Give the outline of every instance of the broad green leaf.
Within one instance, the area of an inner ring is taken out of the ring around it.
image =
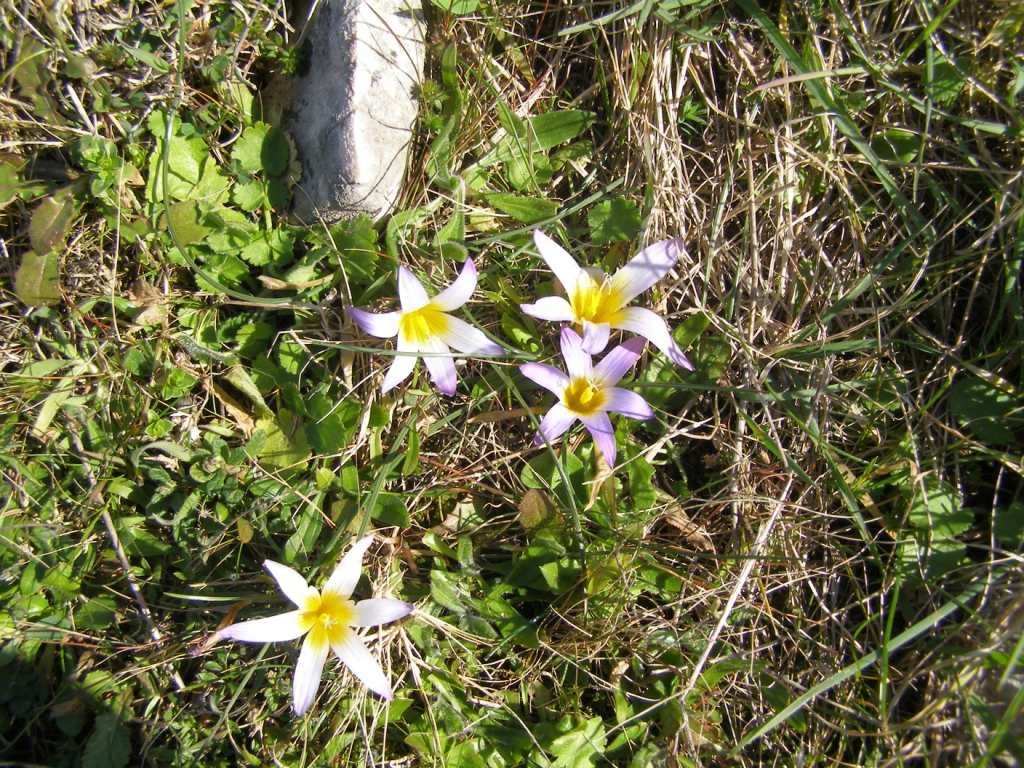
[[[375,505],[371,512],[371,518],[385,525],[397,526],[403,528],[409,525],[409,516],[403,495],[395,493],[383,492],[378,495]]]
[[[29,226],[29,238],[32,249],[37,253],[45,254],[62,246],[69,230],[76,211],[76,202],[70,187],[65,188],[41,201],[33,212]]]
[[[618,241],[629,241],[636,237],[641,227],[641,212],[635,203],[624,198],[616,197],[611,199],[601,201],[592,207],[588,213],[588,221],[592,242],[598,244],[605,244]]]
[[[480,0],[431,0],[432,4],[438,8],[454,15],[466,15],[476,12],[480,4]]]
[[[955,102],[965,82],[964,76],[953,62],[939,54],[932,68],[932,76],[930,81],[925,83],[927,95],[935,102],[941,106],[948,107]],[[928,71],[923,70],[925,79]]]
[[[965,376],[955,382],[949,393],[949,407],[958,424],[980,440],[989,444],[1004,445],[1012,442],[1014,438],[1012,428],[1024,421],[1020,412],[1021,404],[1012,396],[980,378],[973,376]]]
[[[185,200],[168,205],[165,217],[161,219],[162,224],[171,230],[178,246],[184,247],[203,240],[212,232],[211,228],[203,223],[203,213],[198,203],[192,200]]]
[[[232,200],[243,210],[251,212],[261,207],[267,199],[267,192],[265,184],[263,181],[256,179],[248,182],[236,184],[232,189]]]
[[[232,150],[232,158],[245,171],[249,173],[261,172],[268,176],[280,176],[287,170],[290,153],[289,143],[285,135],[280,129],[262,122],[258,122],[246,128]]]
[[[44,306],[56,303],[60,300],[59,255],[54,252],[49,252],[42,256],[33,251],[28,251],[23,254],[21,262],[15,276],[15,293],[22,302],[30,306]]]
[[[994,513],[993,532],[994,536],[1004,547],[1011,548],[1020,547],[1024,540],[1024,503],[1016,500],[1004,507],[997,507]]]
[[[546,199],[516,195],[508,193],[493,193],[485,196],[486,202],[493,208],[523,223],[530,224],[553,218],[558,212],[560,204]]]
[[[582,723],[575,729],[553,740],[547,750],[554,759],[551,768],[587,768],[594,765],[597,758],[603,755],[606,743],[606,735],[604,723],[600,717],[594,717]]]
[[[246,449],[264,463],[282,469],[290,468],[295,469],[304,467],[310,452],[301,418],[286,409],[281,409],[276,417],[265,416],[256,422],[256,430]]]
[[[23,164],[20,160],[16,160],[4,158],[0,160],[0,210],[16,198],[21,187],[21,180],[19,175],[19,171]]]
[[[536,488],[529,488],[523,496],[518,505],[518,522],[528,531],[539,527],[556,515],[556,508],[553,502],[546,492]]]
[[[871,140],[871,147],[879,159],[906,164],[912,162],[917,156],[922,140],[919,135],[904,129],[894,128],[882,132]]]
[[[116,621],[116,605],[113,599],[105,594],[88,599],[84,604],[77,607],[74,613],[75,624],[78,629],[95,630],[104,630]]]
[[[467,609],[463,603],[460,589],[455,574],[435,569],[430,571],[431,593],[432,599],[439,605],[458,615],[464,614]]]
[[[82,768],[122,768],[127,765],[131,756],[131,743],[130,732],[115,713],[110,712],[97,716],[93,730],[85,747],[81,762]]]
[[[305,504],[296,525],[296,530],[284,545],[284,557],[286,563],[294,563],[299,555],[307,555],[314,551],[317,540],[323,528],[324,522],[319,504],[315,503]]]

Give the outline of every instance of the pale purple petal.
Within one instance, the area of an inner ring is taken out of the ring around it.
[[[414,609],[413,605],[403,601],[387,598],[375,598],[361,601],[355,605],[355,613],[351,626],[361,627],[374,626],[390,623],[406,616]]]
[[[398,269],[398,287],[401,306],[404,313],[411,312],[421,308],[429,302],[429,298],[421,283],[410,270],[400,265]]]
[[[426,341],[421,348],[423,359],[435,387],[443,394],[449,396],[454,395],[457,385],[457,375],[454,360],[448,347],[441,339],[433,338]]]
[[[622,298],[624,304],[652,286],[669,272],[680,256],[685,253],[682,238],[656,242],[644,249],[616,272],[612,279],[612,285]]]
[[[263,564],[275,580],[281,590],[289,600],[299,607],[303,607],[306,597],[310,590],[308,583],[300,574],[288,566],[266,559]]]
[[[646,343],[645,339],[638,337],[633,337],[610,351],[605,357],[597,363],[594,369],[595,374],[607,387],[616,384],[635,364],[639,358]]]
[[[458,277],[452,284],[434,297],[433,304],[445,312],[450,312],[460,307],[468,301],[477,286],[477,271],[474,263],[471,258],[466,260]]]
[[[532,381],[550,391],[560,398],[569,381],[564,373],[549,365],[537,363],[526,363],[519,367],[520,372]]]
[[[286,641],[295,639],[303,635],[305,631],[299,622],[300,611],[291,611],[286,613],[264,618],[236,623],[218,631],[216,635],[220,638],[252,643],[257,642],[261,643]]]
[[[672,338],[667,325],[663,319],[650,310],[639,307],[629,307],[621,311],[620,317],[615,324],[616,328],[632,332],[649,340],[674,363],[688,370],[693,370],[693,366]]]
[[[583,326],[583,337],[582,348],[588,353],[592,355],[598,354],[604,350],[607,345],[610,333],[610,325],[607,323],[593,323],[584,319]]]
[[[323,589],[324,593],[331,592],[346,598],[350,596],[359,580],[362,568],[362,560],[367,550],[374,540],[374,536],[371,534],[360,539],[352,545],[339,562]]]
[[[442,341],[446,344],[464,354],[481,355],[500,355],[505,353],[504,348],[489,339],[483,332],[462,320],[451,316],[447,316],[447,329],[439,335]]]
[[[560,337],[562,354],[566,364],[566,369],[570,378],[589,377],[593,371],[591,356],[583,348],[583,342],[579,335],[569,327],[563,327]]]
[[[574,289],[580,268],[572,256],[550,238],[538,229],[533,232],[535,244],[541,256],[559,281],[567,293]]]
[[[398,335],[400,313],[396,312],[380,313],[374,313],[351,306],[347,306],[345,311],[353,321],[364,333],[380,338],[390,338]]]
[[[521,304],[520,308],[524,313],[542,320],[561,322],[571,322],[574,318],[570,303],[564,298],[557,296],[548,296],[540,299],[532,304]]]
[[[602,411],[580,418],[592,436],[597,447],[603,455],[609,467],[614,467],[616,456],[616,443],[614,431],[607,413]]]
[[[346,665],[353,675],[371,690],[390,702],[392,695],[391,687],[379,664],[367,648],[359,636],[350,630],[344,633],[340,641],[332,646],[334,651],[340,660]]]
[[[305,713],[313,702],[320,683],[323,667],[329,651],[329,645],[325,642],[315,642],[311,633],[303,643],[295,670],[293,682],[293,708],[296,715],[301,715]]]
[[[618,387],[610,387],[604,391],[608,399],[604,406],[605,410],[618,413],[630,418],[641,420],[652,418],[654,414],[653,410],[644,398],[637,393]]]
[[[561,403],[556,403],[545,415],[533,440],[533,446],[541,445],[545,442],[553,442],[565,432],[576,420],[577,416],[564,407]]]
[[[405,380],[412,372],[415,366],[419,351],[399,334],[397,345],[397,352],[388,371],[385,376],[381,391],[383,395]]]

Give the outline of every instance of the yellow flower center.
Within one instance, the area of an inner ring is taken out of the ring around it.
[[[311,588],[299,613],[299,623],[303,630],[309,633],[311,641],[319,647],[325,643],[334,644],[339,643],[344,634],[351,626],[355,616],[354,603],[349,599],[330,592],[321,594],[316,590]]]
[[[595,323],[616,323],[621,317],[621,310],[624,304],[620,292],[616,289],[611,280],[607,279],[599,283],[589,273],[581,272],[570,298],[570,305],[576,322],[581,324],[585,320]]]
[[[449,326],[447,315],[430,302],[424,306],[414,311],[402,314],[399,321],[399,330],[406,340],[414,344],[419,345],[446,332]]]
[[[591,380],[585,377],[578,377],[571,380],[564,392],[562,398],[564,406],[573,413],[585,416],[590,415],[600,410],[606,401],[606,395],[603,388],[594,384]]]

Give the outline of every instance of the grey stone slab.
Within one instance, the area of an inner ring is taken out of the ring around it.
[[[284,126],[295,141],[303,171],[293,198],[293,215],[302,222],[334,221],[364,213],[376,218],[387,214],[396,204],[418,108],[415,93],[422,76],[424,52],[422,8],[415,0],[321,0],[305,30],[303,47],[309,65],[300,76],[275,82],[273,99],[283,111]]]

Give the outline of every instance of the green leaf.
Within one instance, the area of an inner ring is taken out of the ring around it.
[[[1020,425],[1021,416],[1016,412],[1021,405],[1014,397],[980,378],[973,376],[967,376],[956,381],[949,392],[949,407],[958,424],[983,442],[998,445],[1010,444],[1014,439],[1012,428]]]
[[[539,527],[556,515],[556,508],[550,497],[543,491],[536,488],[529,488],[523,496],[518,505],[518,522],[528,531]]]
[[[167,400],[176,400],[188,394],[199,380],[183,369],[179,368],[174,368],[169,371],[165,380],[161,388],[161,396]]]
[[[465,15],[476,12],[480,4],[479,0],[431,0],[432,4],[438,8],[454,15]]]
[[[30,306],[44,306],[56,303],[60,300],[59,258],[57,253],[49,252],[42,256],[33,251],[28,251],[23,254],[21,262],[15,276],[15,293],[22,302]]]
[[[62,246],[69,230],[76,211],[76,203],[71,189],[67,187],[41,201],[32,214],[29,226],[29,238],[32,249],[41,254],[45,254]]]
[[[116,619],[116,605],[112,597],[104,595],[89,598],[87,602],[77,608],[74,613],[75,623],[78,629],[97,630],[107,629]]]
[[[315,546],[324,524],[319,504],[306,504],[296,526],[296,530],[284,545],[284,555],[286,563],[293,563],[300,554],[306,555],[314,551]]]
[[[957,99],[965,81],[964,76],[953,62],[952,62],[940,54],[932,67],[932,76],[930,82],[926,82],[926,92],[932,100],[941,106],[948,107]],[[924,75],[927,79],[927,69]]]
[[[547,749],[554,758],[551,768],[587,768],[595,764],[595,759],[604,753],[606,738],[604,723],[600,717],[592,717],[570,732],[555,738]]]
[[[619,197],[607,200],[603,200],[592,207],[588,213],[588,220],[592,242],[599,244],[605,244],[618,241],[630,241],[639,233],[641,226],[641,211],[632,201]]]
[[[309,456],[310,452],[301,418],[286,409],[281,409],[276,417],[263,417],[256,422],[256,430],[246,449],[267,465],[283,469],[290,468],[302,468]]]
[[[82,756],[81,768],[123,768],[128,765],[131,754],[130,732],[115,713],[105,713],[96,718],[95,724]]]
[[[240,255],[246,262],[255,266],[262,266],[272,262],[281,263],[292,259],[295,235],[292,231],[284,229],[275,229],[268,232],[261,232],[254,238],[241,250]]]
[[[540,198],[521,196],[508,193],[494,193],[484,196],[489,206],[523,223],[529,224],[553,218],[558,212],[560,204],[556,202]]]
[[[280,129],[262,122],[258,122],[244,130],[242,135],[234,145],[231,157],[245,171],[249,173],[261,172],[267,176],[280,176],[287,170],[290,156],[290,147],[286,136]]]
[[[440,606],[458,615],[464,614],[467,610],[463,602],[463,598],[455,574],[445,571],[431,569],[430,576],[431,585],[430,590],[432,599]]]
[[[997,507],[994,514],[993,533],[995,537],[1004,547],[1011,548],[1020,547],[1024,542],[1024,502],[1014,501],[1006,507]]]
[[[249,211],[253,211],[259,209],[263,205],[267,198],[267,192],[265,183],[260,180],[253,180],[248,182],[236,184],[232,189],[232,199],[242,210]]]
[[[21,162],[3,158],[0,162],[0,210],[16,198],[21,187],[21,180],[18,172],[22,166]]]
[[[184,247],[203,240],[212,232],[212,228],[203,223],[203,213],[198,203],[192,200],[185,200],[168,205],[165,217],[160,220],[163,224],[173,235],[178,246]]]
[[[378,495],[375,505],[371,512],[371,517],[382,524],[403,527],[407,527],[410,521],[404,498],[401,494],[383,492]]]
[[[906,164],[912,162],[917,156],[922,140],[918,134],[902,129],[894,128],[882,132],[871,140],[871,147],[879,159]]]
[[[487,768],[487,763],[481,755],[475,741],[468,741],[453,746],[448,752],[445,759],[444,764],[447,768]],[[445,0],[434,0],[434,2],[442,2]]]

